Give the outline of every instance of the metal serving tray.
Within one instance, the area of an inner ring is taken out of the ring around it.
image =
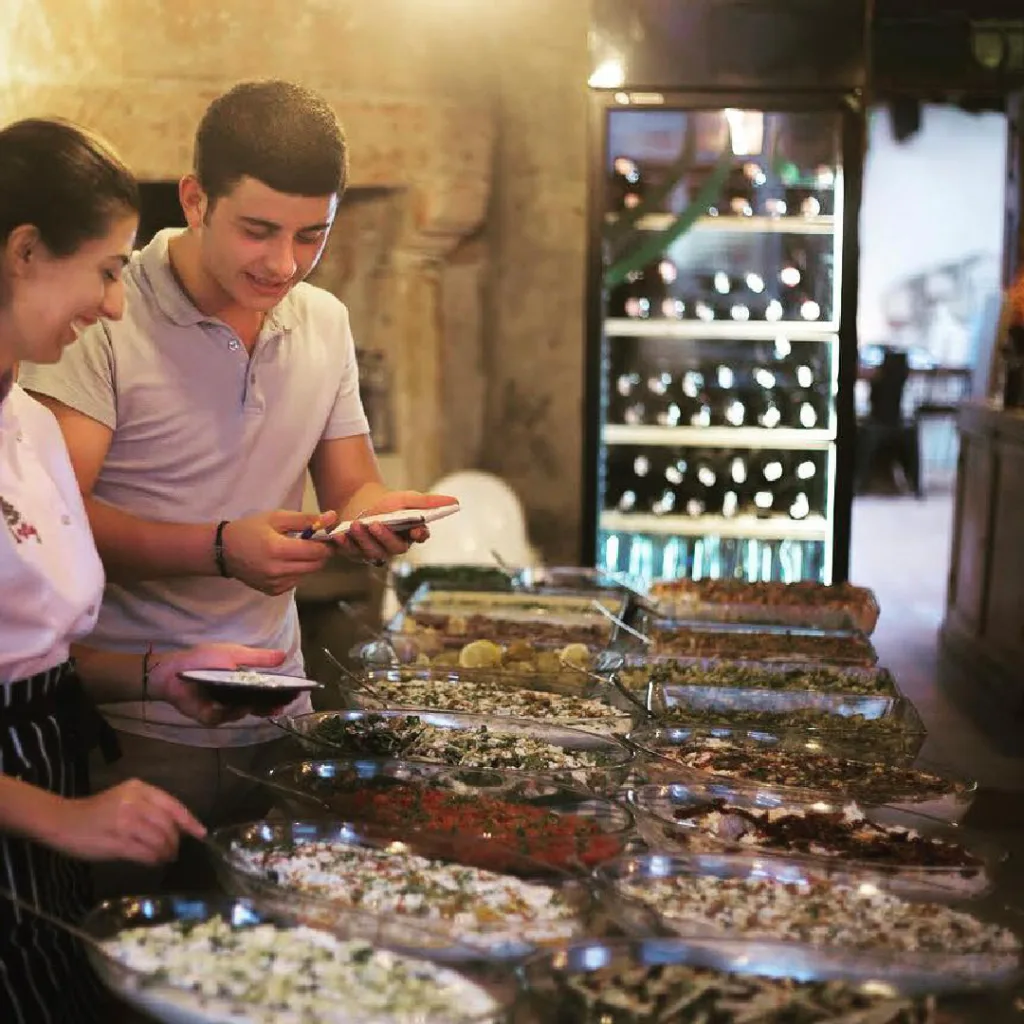
[[[326,931],[339,940],[360,940],[376,948],[427,961],[438,959],[432,952],[448,941],[447,952],[451,958],[470,962],[481,955],[473,946],[455,943],[415,922],[355,913],[340,914],[310,905],[287,905],[276,899],[203,898],[190,896],[171,895],[159,897],[133,897],[104,903],[89,914],[81,927],[94,938],[94,944],[85,946],[88,956],[100,979],[111,992],[149,1018],[169,1024],[222,1024],[244,1021],[248,1024],[272,1024],[280,1019],[272,1008],[202,994],[174,985],[172,972],[148,973],[130,968],[111,956],[104,944],[128,929],[151,928],[176,921],[196,925],[221,917],[237,930],[268,924],[284,929],[306,926]],[[504,1021],[517,996],[513,987],[499,982],[493,971],[479,974],[464,968],[458,974],[484,990],[494,1003],[495,1011],[462,1017],[463,1024]],[[401,1024],[420,1024],[421,1016],[400,1018]],[[336,996],[341,1004],[349,993],[339,991]],[[443,1024],[435,1016],[433,1024]]]
[[[610,654],[602,660],[602,665],[613,668],[620,682],[631,690],[646,689],[651,682],[671,686],[707,687],[777,691],[798,690],[855,695],[890,696],[899,692],[895,679],[886,668],[869,668],[818,663],[686,657],[635,653],[620,654],[614,663]]]
[[[806,662],[871,667],[877,663],[877,653],[870,641],[864,634],[855,631],[707,622],[697,622],[660,618],[642,610],[635,617],[633,625],[653,642],[648,653],[659,656],[714,658],[790,663]]]
[[[951,823],[961,821],[972,805],[979,786],[976,781],[959,777],[946,766],[905,758],[903,764],[892,764],[876,759],[874,750],[862,750],[859,758],[848,757],[848,751],[824,738],[806,734],[761,732],[727,728],[643,727],[626,737],[648,757],[643,771],[653,781],[668,783],[694,778],[715,778],[725,783],[763,785],[797,800],[833,800],[842,795],[867,808],[883,805]],[[739,768],[727,774],[680,764],[674,757],[713,756],[724,744]],[[925,772],[930,779],[899,778],[895,786],[884,781],[885,772]],[[771,759],[772,753],[779,755],[777,762]]]
[[[892,880],[879,873],[767,854],[726,852],[684,855],[654,854],[630,857],[601,866],[594,874],[609,900],[609,912],[630,934],[645,936],[663,934],[704,941],[707,937],[778,941],[799,955],[828,950],[836,955],[849,953],[857,962],[890,978],[906,974],[940,990],[1009,984],[1020,978],[1021,950],[1019,937],[1000,927],[993,927],[982,944],[968,945],[968,928],[982,928],[981,922],[941,888],[921,898],[907,898],[893,891]],[[714,878],[774,887],[803,922],[800,927],[788,926],[782,905],[757,920],[750,901],[737,893],[735,918],[718,896],[703,914],[675,915],[660,890],[665,883],[689,897],[701,878]],[[890,942],[865,914],[887,905],[899,909],[905,920],[916,920],[935,948],[900,948],[910,940],[895,928]],[[955,935],[944,945],[936,932],[941,914],[959,913]],[[806,885],[819,894],[817,908],[802,890]],[[843,935],[842,928],[860,932],[859,939]],[[635,891],[650,890],[651,900],[643,900]],[[850,900],[850,909],[842,907],[843,900]]]
[[[874,632],[879,615],[879,604],[873,592],[868,588],[805,583],[793,585],[707,580],[687,581],[655,581],[648,590],[650,600],[664,617],[688,620],[858,630],[869,636]],[[794,587],[814,595],[814,601],[803,603],[793,600]]]
[[[960,899],[981,897],[991,890],[995,868],[1006,856],[1003,850],[973,834],[955,826],[907,811],[896,812],[890,808],[857,808],[868,822],[878,826],[912,831],[936,843],[956,846],[975,859],[975,865],[961,868],[899,863],[894,857],[892,862],[860,860],[825,851],[825,844],[818,842],[820,853],[765,845],[750,840],[718,835],[684,816],[721,802],[739,812],[798,814],[842,814],[851,802],[842,800],[798,799],[788,793],[752,784],[701,781],[638,787],[627,792],[627,803],[635,810],[639,832],[652,849],[686,853],[729,848],[762,850],[766,855],[843,865],[847,868],[875,872],[890,880],[892,890],[906,895],[943,890]]]

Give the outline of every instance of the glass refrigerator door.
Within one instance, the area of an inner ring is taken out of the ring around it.
[[[598,564],[607,570],[645,576],[740,577],[752,580],[831,580],[842,221],[841,113],[833,111],[686,110],[661,108],[609,110],[606,125],[606,180],[603,231],[604,300],[598,543]]]

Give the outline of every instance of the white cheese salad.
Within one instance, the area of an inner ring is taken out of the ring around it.
[[[272,848],[254,848],[236,843],[231,856],[248,871],[290,890],[344,904],[378,916],[407,915],[417,918],[428,927],[438,926],[477,947],[517,947],[568,938],[582,931],[580,912],[560,889],[473,867],[443,862],[412,854],[404,849],[365,847],[337,841],[319,840]]]
[[[149,986],[156,982],[182,990],[210,1011],[228,1008],[252,1024],[422,1024],[426,1022],[467,1024],[498,1012],[496,1001],[482,988],[451,969],[306,927],[284,928],[268,923],[236,928],[219,916],[199,923],[175,922],[125,930],[102,944],[107,955],[135,971],[148,975]]]

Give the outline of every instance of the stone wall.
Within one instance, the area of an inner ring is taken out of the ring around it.
[[[0,6],[0,122],[31,114],[62,113],[110,136],[142,178],[173,179],[188,165],[194,123],[210,98],[241,78],[285,77],[317,88],[334,102],[350,136],[354,188],[319,279],[350,303],[358,340],[388,352],[395,372],[401,456],[398,476],[419,487],[450,470],[478,465],[504,475],[522,495],[535,537],[551,560],[571,560],[577,554],[582,373],[583,219],[587,0],[372,0],[220,0],[215,4],[193,0],[5,0]],[[369,237],[378,229],[390,232],[390,248]]]

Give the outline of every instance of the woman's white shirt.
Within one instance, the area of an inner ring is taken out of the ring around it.
[[[104,574],[62,435],[53,414],[15,384],[0,404],[0,685],[33,675],[66,661],[71,643],[89,634],[95,626],[103,593]]]

